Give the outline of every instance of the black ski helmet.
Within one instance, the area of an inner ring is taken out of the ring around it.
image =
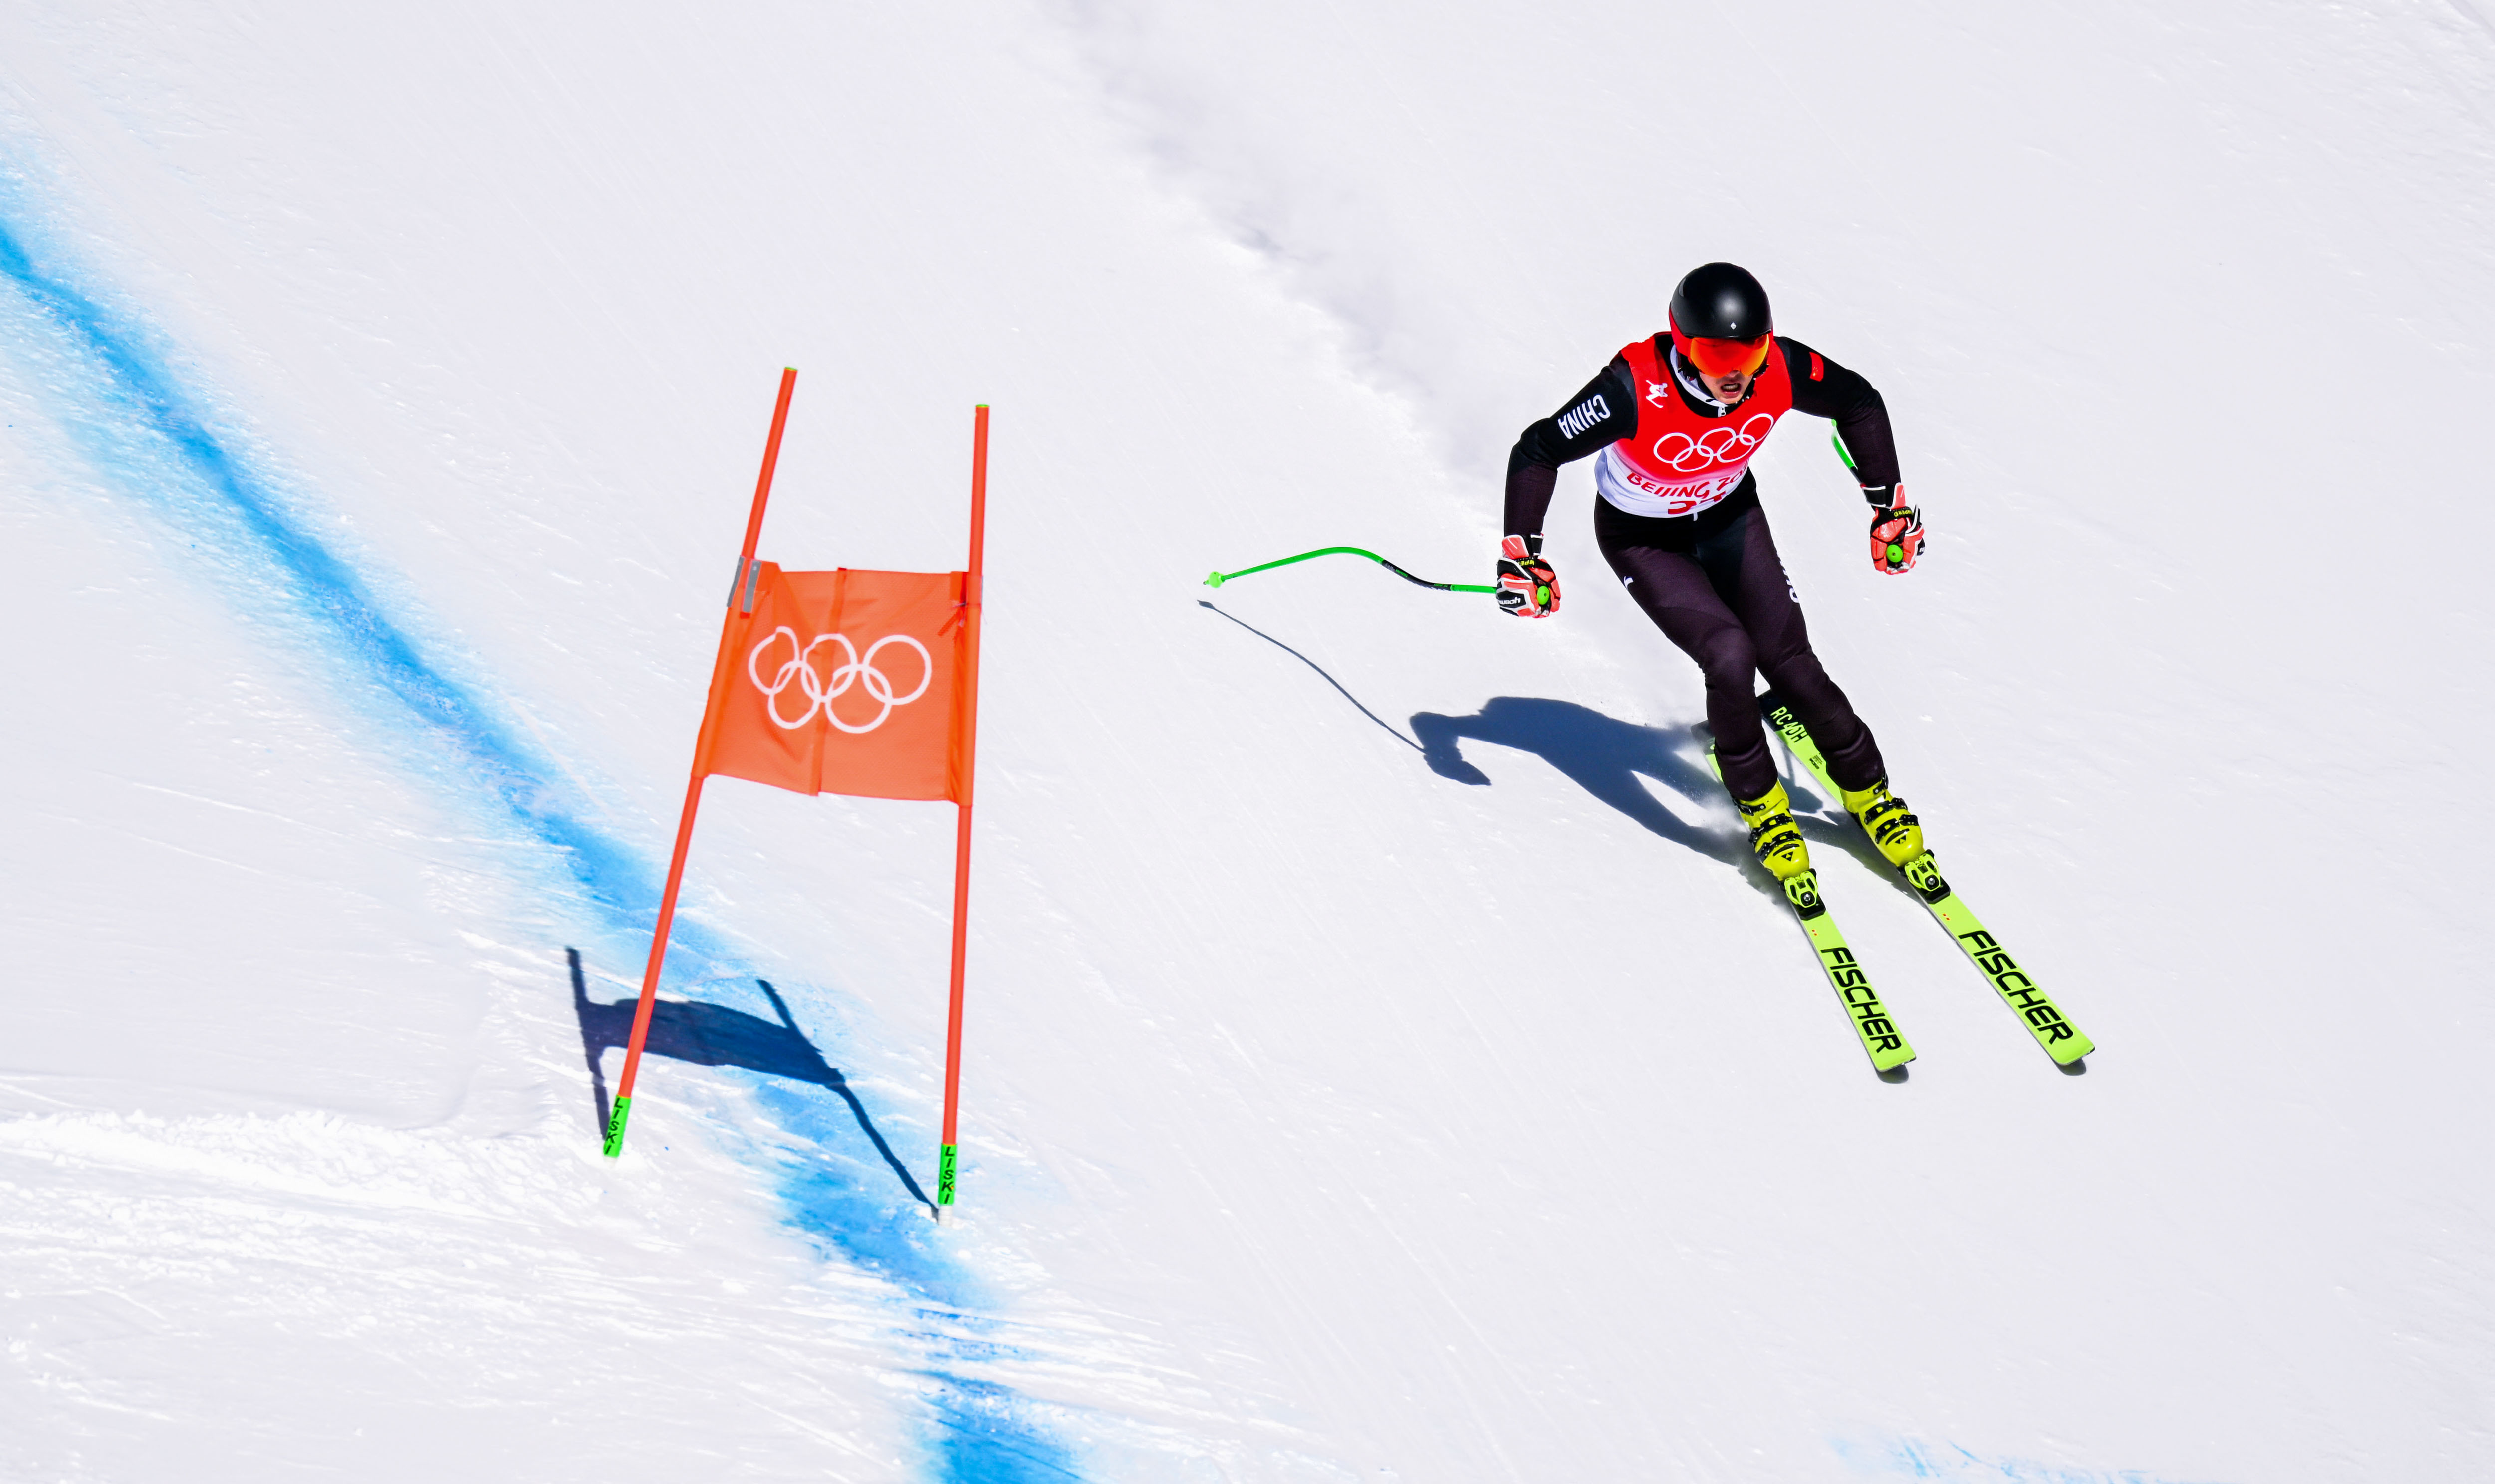
[[[1733,263],[1709,263],[1689,272],[1678,285],[1669,302],[1671,325],[1684,338],[1751,340],[1773,332],[1769,298],[1754,275]]]

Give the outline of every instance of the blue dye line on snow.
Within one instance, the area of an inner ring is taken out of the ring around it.
[[[1982,1455],[1954,1443],[1933,1443],[1920,1439],[1893,1437],[1873,1440],[1832,1438],[1832,1447],[1853,1471],[1865,1476],[1935,1480],[1950,1484],[2186,1484],[2144,1471],[2076,1469],[2029,1460]]]
[[[220,555],[285,596],[317,643],[359,681],[390,698],[447,772],[556,854],[610,934],[646,936],[658,903],[657,875],[634,851],[589,821],[548,760],[534,756],[484,703],[424,658],[411,636],[385,613],[357,573],[289,511],[272,485],[211,430],[139,330],[36,261],[23,232],[0,220],[0,273],[67,342],[94,378],[89,404],[59,409],[63,424],[83,437],[90,456],[130,493],[150,500],[194,541],[226,540]],[[769,1079],[756,1079],[757,1101],[807,1145],[807,1155],[788,1160],[781,1182],[792,1223],[842,1256],[947,1310],[948,1328],[979,1328],[981,1320],[957,1311],[976,1293],[972,1278],[935,1247],[921,1209],[873,1194],[890,1174],[857,1167],[842,1152],[858,1137],[822,1096],[806,1097]],[[1079,1477],[1071,1455],[1027,1417],[1028,1404],[1009,1388],[939,1372],[926,1372],[933,1463],[939,1478],[964,1484],[1037,1484]],[[671,956],[732,961],[723,948],[681,925]],[[897,1333],[967,1360],[959,1338]],[[169,462],[179,481],[158,477]]]
[[[638,925],[655,917],[657,897],[648,873],[631,851],[558,804],[548,774],[473,697],[421,658],[406,634],[383,614],[356,574],[289,516],[263,481],[252,476],[191,410],[138,333],[118,325],[97,302],[37,267],[16,232],[0,224],[0,274],[15,284],[39,311],[66,332],[101,374],[110,406],[169,448],[177,467],[204,486],[214,510],[276,574],[301,613],[359,677],[382,688],[432,740],[447,746],[476,785],[539,839],[566,855],[574,878],[609,918]],[[127,430],[88,427],[99,453],[127,442]]]
[[[946,1477],[984,1484],[1060,1484],[1080,1478],[1063,1450],[1035,1442],[1019,1419],[1023,1400],[1004,1387],[941,1375],[931,1378],[936,1386],[932,1402],[941,1426],[937,1446]]]
[[[924,1297],[948,1306],[965,1308],[976,1300],[962,1271],[935,1246],[928,1210],[900,1186],[873,1149],[865,1146],[846,1105],[815,1089],[759,1073],[749,1073],[749,1084],[757,1102],[808,1151],[803,1164],[786,1172],[780,1187],[801,1229],[836,1243],[841,1253]]]

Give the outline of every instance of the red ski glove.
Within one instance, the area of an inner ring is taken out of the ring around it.
[[[1920,510],[1901,504],[1891,506],[1874,505],[1868,541],[1874,568],[1885,574],[1902,574],[1913,568],[1920,554],[1925,535]]]
[[[1528,536],[1508,535],[1503,540],[1500,558],[1496,565],[1497,602],[1505,611],[1515,616],[1540,618],[1557,612],[1561,597],[1552,566],[1539,555],[1543,538],[1539,533]]]

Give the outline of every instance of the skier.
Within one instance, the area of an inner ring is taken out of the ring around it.
[[[1874,568],[1894,576],[1914,568],[1924,538],[1920,513],[1904,500],[1886,405],[1866,380],[1797,341],[1774,334],[1767,294],[1747,270],[1715,262],[1687,273],[1669,300],[1669,331],[1628,345],[1559,413],[1531,424],[1509,457],[1497,601],[1511,614],[1537,619],[1557,612],[1560,588],[1540,548],[1559,464],[1597,453],[1595,533],[1602,555],[1648,616],[1702,667],[1718,766],[1763,866],[1783,884],[1811,871],[1806,847],[1773,765],[1754,693],[1753,670],[1764,673],[1817,741],[1847,807],[1887,860],[1902,868],[1925,851],[1917,819],[1893,792],[1874,737],[1811,651],[1802,611],[1781,566],[1748,463],[1779,417],[1791,409],[1835,420],[1871,510],[1869,545]]]

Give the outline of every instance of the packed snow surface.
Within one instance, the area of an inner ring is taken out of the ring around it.
[[[2488,407],[2495,384],[2495,18],[2482,0],[2093,5],[1264,4],[157,6],[30,1],[0,11],[0,1477],[15,1480],[1636,1480],[2462,1481],[2495,1476],[2495,1166],[2485,1079],[2495,1013],[2472,853],[2488,835]],[[1564,611],[1536,625],[1334,558],[1207,590],[1202,573],[1349,542],[1439,580],[1486,580],[1507,445],[1659,318],[1673,280],[1710,258],[1758,271],[1785,328],[1883,388],[1932,544],[1904,581],[1869,570],[1861,503],[1811,419],[1795,417],[1756,465],[1795,587],[1956,885],[2102,1050],[2066,1076],[1817,793],[1799,789],[1831,902],[1921,1056],[1902,1082],[1876,1078],[1691,740],[1700,678],[1621,596],[1592,548],[1585,467],[1566,472],[1550,528]],[[627,1155],[597,1152],[774,385],[802,371],[762,554],[790,568],[960,566],[972,403],[996,409],[961,1207],[932,1222],[953,813],[712,784]]]

